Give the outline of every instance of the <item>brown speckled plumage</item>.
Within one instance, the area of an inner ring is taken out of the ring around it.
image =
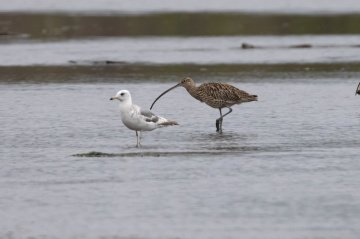
[[[171,90],[177,87],[181,86],[185,88],[189,93],[193,97],[198,100],[205,103],[211,107],[216,108],[220,110],[220,118],[216,120],[217,131],[221,131],[223,117],[227,115],[233,111],[230,107],[236,104],[240,104],[246,102],[257,101],[257,95],[252,95],[229,84],[223,83],[204,83],[197,87],[195,83],[190,77],[187,77],[182,80],[176,85],[167,90],[157,97],[153,103],[150,108],[151,109],[157,100],[165,94]],[[229,112],[222,116],[221,108],[229,108]]]
[[[251,95],[246,92],[239,89],[231,85],[224,83],[204,83],[197,87],[197,86],[185,87],[192,96],[200,101],[205,103],[211,107],[216,108],[221,108],[230,107],[236,104],[247,102],[256,101],[258,96],[254,95]],[[193,87],[196,87],[194,90]]]

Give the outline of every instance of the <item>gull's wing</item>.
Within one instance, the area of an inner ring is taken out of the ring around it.
[[[145,110],[141,109],[140,111],[140,115],[144,117],[146,122],[153,122],[155,123],[159,121],[159,117],[155,115],[155,114],[148,110]]]
[[[159,127],[175,125],[179,125],[178,124],[177,122],[172,120],[168,120],[162,117],[158,116],[155,115],[155,114],[148,110],[142,110],[141,108],[140,113],[140,114],[146,122],[151,122],[156,123]]]
[[[359,83],[356,90],[355,95],[358,94],[360,95],[360,83]]]

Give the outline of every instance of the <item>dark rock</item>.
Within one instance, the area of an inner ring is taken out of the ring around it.
[[[256,47],[254,45],[247,43],[242,43],[241,48],[244,49],[253,49]]]
[[[298,45],[293,45],[289,47],[291,48],[310,48],[314,47],[310,44],[300,44]]]

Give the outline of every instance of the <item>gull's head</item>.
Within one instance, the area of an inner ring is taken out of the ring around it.
[[[120,90],[116,95],[110,98],[110,100],[119,100],[121,102],[126,102],[131,101],[131,96],[129,91],[127,90]]]

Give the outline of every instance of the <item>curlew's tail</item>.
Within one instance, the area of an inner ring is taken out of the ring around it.
[[[239,103],[248,102],[256,101],[258,100],[258,96],[256,95],[248,95],[250,94],[246,95],[247,96],[243,97],[241,102]]]
[[[258,96],[256,95],[250,95],[251,102],[252,101],[257,101],[258,100]]]

